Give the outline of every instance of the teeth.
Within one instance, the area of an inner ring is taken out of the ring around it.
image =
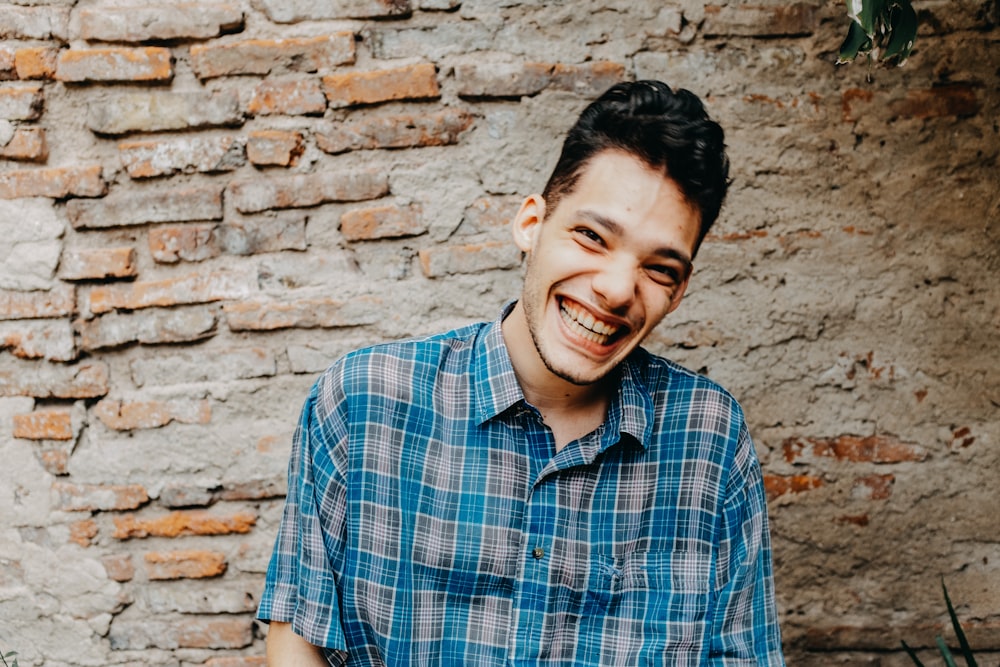
[[[578,334],[586,339],[599,344],[606,344],[610,337],[616,332],[617,328],[595,319],[589,312],[578,310],[564,303],[560,307],[560,313],[565,322]]]

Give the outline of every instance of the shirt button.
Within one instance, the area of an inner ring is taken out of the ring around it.
[[[531,553],[532,557],[536,559],[540,559],[544,557],[545,553],[544,549],[540,547],[535,547]]]

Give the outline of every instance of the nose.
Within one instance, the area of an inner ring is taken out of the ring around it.
[[[613,312],[628,307],[635,298],[638,287],[637,276],[638,270],[634,262],[628,261],[623,258],[615,261],[610,261],[600,270],[595,273],[592,280],[592,288],[602,305]]]

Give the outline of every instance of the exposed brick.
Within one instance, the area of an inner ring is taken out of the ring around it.
[[[163,619],[157,617],[132,620],[116,617],[111,625],[108,637],[112,650],[140,650],[152,648],[171,650],[180,648],[195,649],[241,649],[253,643],[253,614],[240,615],[183,617]]]
[[[478,243],[437,247],[420,250],[419,255],[422,270],[427,277],[434,278],[452,274],[474,273],[494,269],[507,269],[517,267],[521,261],[520,253],[512,243],[505,241]]]
[[[142,518],[132,514],[114,518],[115,529],[114,537],[121,540],[135,538],[160,537],[177,537],[187,535],[215,535],[244,534],[249,532],[258,519],[254,513],[244,511],[229,515],[210,514],[204,510],[174,511],[166,515],[153,518]]]
[[[296,211],[272,212],[264,216],[223,223],[215,231],[224,252],[235,255],[246,255],[284,250],[296,250],[303,251],[307,248],[305,215]]]
[[[493,196],[478,199],[465,209],[459,232],[463,234],[494,233],[500,230],[506,230],[519,210],[522,200],[519,196]]]
[[[56,79],[67,82],[92,82],[169,81],[174,77],[170,49],[159,47],[134,48],[71,49],[64,51],[59,55]]]
[[[346,240],[355,241],[415,236],[427,232],[427,225],[422,219],[421,207],[414,205],[403,207],[391,205],[350,210],[344,213],[340,222],[340,230]]]
[[[24,359],[47,359],[53,361],[71,361],[77,357],[76,348],[71,327],[66,320],[50,320],[37,321],[16,321],[0,322],[0,349],[9,349],[14,356]]]
[[[137,275],[136,257],[135,250],[130,247],[119,247],[117,248],[93,248],[65,250],[60,261],[58,276],[65,280],[101,280],[111,278],[129,278]]]
[[[67,37],[70,11],[70,7],[41,6],[37,7],[21,7],[6,3],[0,6],[0,39],[32,39],[45,40],[54,39],[64,41]]]
[[[84,519],[72,523],[69,527],[70,534],[69,541],[85,548],[90,546],[94,538],[98,535],[99,531],[96,521],[92,519]]]
[[[247,144],[247,157],[251,163],[260,166],[294,166],[305,149],[304,139],[301,132],[293,131],[265,130],[250,133]]]
[[[190,48],[191,65],[197,76],[202,79],[241,74],[251,74],[264,75],[283,70],[290,71],[313,72],[340,65],[353,63],[355,59],[355,40],[352,32],[341,32],[318,37],[282,39],[256,39],[224,44],[196,45]]]
[[[277,372],[275,355],[270,351],[259,347],[224,350],[208,356],[202,353],[194,354],[161,355],[154,357],[134,360],[130,365],[132,380],[137,387],[150,386],[161,387],[166,385],[208,382],[216,383],[228,380],[265,377],[274,376]]]
[[[211,137],[183,137],[176,139],[163,139],[120,142],[118,146],[120,160],[131,178],[138,179],[172,175],[178,173],[208,173],[232,171],[245,164],[244,141],[232,136]]]
[[[852,494],[857,497],[868,500],[886,500],[891,496],[892,490],[895,480],[895,475],[889,474],[875,474],[857,478],[854,482]]]
[[[764,475],[764,481],[765,493],[770,501],[784,495],[791,494],[797,494],[819,488],[824,485],[823,479],[809,475],[794,475],[790,476]]]
[[[59,50],[53,47],[33,47],[17,49],[15,53],[15,67],[18,78],[24,80],[34,79],[51,80],[55,76]]]
[[[109,578],[114,581],[121,582],[131,581],[134,578],[135,568],[130,554],[112,554],[103,557],[101,561]]]
[[[17,438],[37,440],[71,440],[75,437],[71,412],[67,410],[39,410],[29,414],[13,415],[13,436]]]
[[[148,552],[144,556],[148,578],[152,580],[199,579],[219,576],[225,573],[227,566],[225,555],[219,552],[202,550],[181,550],[164,552]]]
[[[217,220],[223,218],[222,190],[216,186],[199,186],[158,191],[117,190],[103,199],[88,201],[74,200],[67,203],[66,210],[68,219],[75,229],[91,229],[164,222],[207,220]]]
[[[16,84],[8,86],[0,86],[0,120],[35,120],[41,116],[44,104],[44,94],[40,84]]]
[[[938,117],[959,116],[975,116],[981,109],[981,104],[973,87],[968,84],[952,84],[928,89],[907,90],[905,98],[891,101],[889,109],[897,117],[925,119]]]
[[[90,105],[87,116],[87,125],[95,134],[118,135],[134,132],[152,132],[240,125],[243,121],[237,90],[233,89],[216,92],[142,92],[121,94]]]
[[[164,426],[173,421],[190,424],[208,424],[211,419],[211,405],[208,400],[190,400],[124,401],[105,398],[94,407],[94,413],[108,428],[119,430],[149,429]]]
[[[45,470],[50,474],[54,476],[68,475],[68,468],[70,449],[68,445],[63,447],[47,447],[36,451],[36,458]]]
[[[331,107],[336,108],[362,104],[373,104],[396,100],[416,99],[436,99],[441,95],[437,80],[435,66],[429,62],[395,68],[332,74],[323,77],[323,89]]]
[[[287,328],[330,328],[356,326],[371,324],[379,320],[379,300],[373,297],[358,297],[348,301],[325,298],[315,298],[294,300],[246,302],[226,304],[224,310],[230,329],[234,331],[263,331]]]
[[[883,435],[863,436],[844,435],[831,438],[790,438],[783,442],[784,458],[792,464],[806,453],[814,457],[829,457],[848,462],[895,463],[910,461],[922,461],[926,459],[926,451],[919,445],[903,442],[893,436]]]
[[[22,362],[22,364],[7,364],[5,369],[0,371],[0,396],[32,396],[36,398],[62,398],[71,399],[94,398],[108,394],[108,369],[105,364],[94,362],[81,363],[76,365],[54,364],[43,362]]]
[[[252,213],[277,208],[309,207],[336,201],[358,201],[378,198],[388,193],[388,180],[385,172],[352,170],[346,171],[281,176],[232,182],[228,194],[236,208],[243,213]]]
[[[238,501],[270,499],[284,497],[287,492],[287,485],[284,476],[275,479],[265,480],[253,480],[225,485],[218,495],[219,499],[225,501]]]
[[[211,505],[216,499],[212,489],[207,489],[202,486],[179,484],[171,484],[164,487],[159,494],[158,502],[165,507],[172,508],[205,507]]]
[[[34,197],[45,197],[60,199],[73,196],[78,197],[100,197],[106,192],[107,186],[102,177],[100,164],[88,167],[72,167],[0,171],[0,198],[7,199]]]
[[[844,90],[841,96],[842,120],[845,122],[853,122],[859,119],[860,115],[857,108],[858,106],[864,107],[874,99],[874,92],[866,89],[852,89]]]
[[[61,511],[117,511],[137,509],[149,500],[146,489],[140,485],[112,485],[76,484],[56,481],[52,487],[56,508]]]
[[[253,115],[319,115],[325,112],[328,103],[318,81],[311,79],[277,81],[269,80],[261,82],[255,89],[247,108],[248,112]]]
[[[818,27],[820,15],[815,4],[798,3],[771,5],[751,4],[723,5],[706,5],[704,9],[705,20],[702,26],[702,33],[706,36],[739,36],[762,37],[811,35]]]
[[[340,0],[336,2],[313,2],[309,0],[261,0],[260,4],[270,20],[279,23],[294,23],[309,20],[384,18],[401,18],[409,15],[411,11],[411,3],[407,0]]]
[[[164,280],[102,286],[95,287],[89,294],[90,310],[97,315],[115,309],[127,309],[132,310],[156,306],[170,306],[212,302],[227,299],[243,298],[256,291],[256,273],[252,271],[228,271],[224,270],[205,274],[196,273]]]
[[[461,133],[472,125],[474,117],[465,110],[449,108],[430,114],[401,114],[374,116],[368,115],[359,120],[328,125],[316,133],[317,146],[323,151],[335,154],[353,150],[385,148],[402,148],[451,145],[457,143]]]
[[[91,9],[82,9],[79,13],[80,35],[83,40],[115,42],[140,42],[149,40],[204,39],[215,37],[225,32],[236,30],[243,25],[243,13],[238,4],[199,2],[200,3],[152,4],[145,6],[113,7],[107,6]]]
[[[0,290],[0,320],[30,319],[43,318],[58,318],[70,315],[75,311],[75,291],[71,285],[60,284],[47,291],[32,291],[28,292],[20,291]]]
[[[111,313],[89,320],[76,321],[75,325],[80,336],[81,348],[88,351],[115,347],[136,342],[144,344],[172,344],[192,342],[213,336],[216,332],[217,311],[204,307],[188,308],[153,308],[133,313]]]
[[[15,50],[10,47],[0,46],[0,80],[4,81],[18,79],[15,64]]]
[[[16,129],[10,139],[4,145],[0,146],[0,158],[10,160],[32,162],[45,162],[48,156],[48,150],[44,128],[34,128],[22,127]]]
[[[217,237],[214,232],[218,225],[212,224],[189,224],[162,226],[150,230],[148,237],[149,250],[154,260],[163,263],[175,263],[181,261],[202,261],[219,255],[221,250]]]
[[[456,68],[459,95],[471,97],[517,97],[534,95],[546,89],[573,91],[588,97],[593,97],[625,78],[625,66],[619,63],[603,61],[581,64],[543,63],[538,62],[474,64],[462,65]]]

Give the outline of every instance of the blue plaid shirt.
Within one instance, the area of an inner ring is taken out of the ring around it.
[[[522,395],[496,320],[419,340],[384,344],[348,354],[321,376],[305,403],[290,459],[288,496],[257,617],[292,623],[293,631],[326,650],[330,664],[371,665],[671,665],[783,665],[773,592],[771,554],[761,471],[739,407],[731,396],[707,379],[639,349],[621,366],[621,380],[604,425],[556,453],[552,433]]]

